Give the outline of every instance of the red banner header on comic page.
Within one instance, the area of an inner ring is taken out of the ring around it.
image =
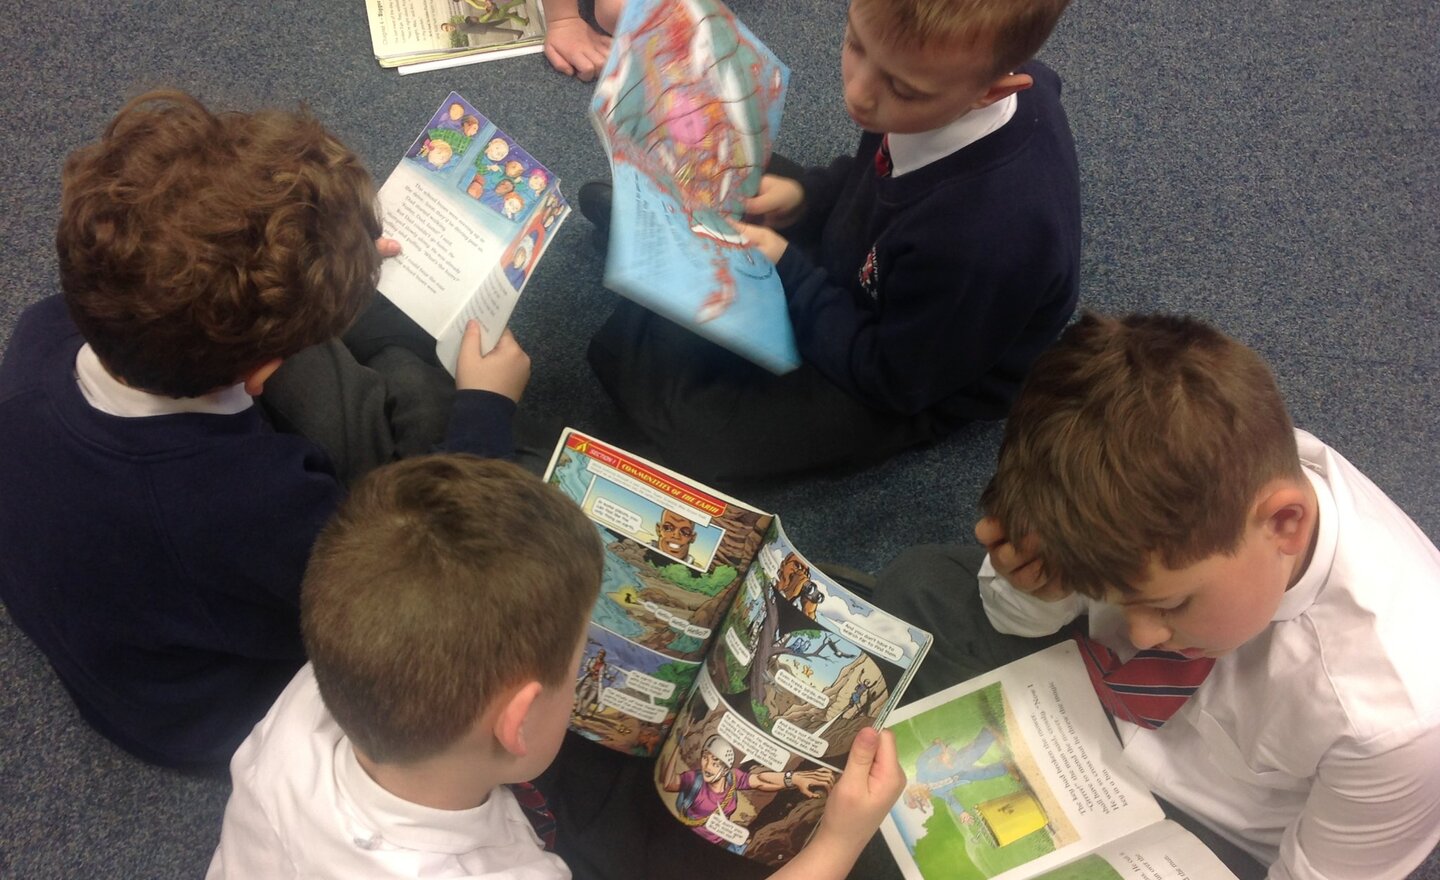
[[[568,447],[649,486],[666,495],[702,511],[711,516],[721,516],[727,508],[726,503],[693,487],[677,482],[665,474],[656,471],[653,467],[581,434],[572,433],[567,440]]]

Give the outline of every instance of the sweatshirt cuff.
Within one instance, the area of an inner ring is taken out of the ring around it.
[[[445,445],[445,451],[471,453],[489,458],[511,458],[514,454],[513,420],[517,407],[515,402],[499,393],[480,390],[459,390],[456,394]]]

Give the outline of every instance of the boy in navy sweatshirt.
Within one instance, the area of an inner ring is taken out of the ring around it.
[[[299,628],[299,586],[312,542],[344,493],[331,457],[305,438],[276,432],[254,402],[284,360],[340,334],[372,296],[380,260],[374,182],[357,157],[306,113],[216,113],[180,92],[152,92],[129,102],[97,141],[74,152],[64,165],[57,246],[62,294],[41,300],[22,313],[0,368],[0,595],[14,621],[44,653],[88,723],[145,761],[180,767],[222,766],[304,661]],[[510,453],[511,415],[529,372],[527,357],[508,336],[482,359],[477,328],[471,328],[457,366],[457,393],[449,424],[451,448],[489,455]]]
[[[768,174],[746,208],[758,224],[741,229],[778,267],[804,364],[778,378],[643,309],[623,303],[592,340],[589,357],[603,385],[662,461],[703,479],[740,479],[874,461],[945,436],[969,421],[1003,418],[1032,360],[1058,336],[1077,304],[1080,225],[1077,162],[1055,72],[1030,59],[1048,37],[1069,0],[852,0],[841,61],[846,109],[864,131],[855,155],[797,175],[798,180]]]

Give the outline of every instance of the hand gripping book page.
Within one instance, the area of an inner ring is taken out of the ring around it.
[[[439,362],[453,373],[466,323],[473,318],[481,324],[482,350],[488,352],[498,340],[533,270],[571,210],[553,174],[457,93],[449,93],[378,192],[385,235],[400,241],[402,253],[383,262],[377,289],[435,339]]]
[[[782,285],[773,264],[757,249],[747,245],[732,224],[743,215],[744,198],[756,194],[782,114],[789,70],[718,0],[629,0],[621,16],[608,62],[598,78],[590,114],[611,161],[613,190],[605,286],[778,374],[794,369],[799,361]]]
[[[817,826],[828,796],[859,729],[878,726],[898,701],[931,643],[930,635],[892,616],[837,583],[799,553],[775,517],[582,433],[566,430],[545,479],[579,504],[596,525],[607,552],[602,586],[578,670],[572,729],[590,740],[636,755],[657,755],[656,792],[675,819],[711,843],[776,866],[792,857]]]
[[[909,783],[881,829],[906,880],[1235,880],[1234,875],[1192,834],[1164,819],[1162,809],[1128,765],[1073,642],[1065,642],[896,710],[889,721]]]

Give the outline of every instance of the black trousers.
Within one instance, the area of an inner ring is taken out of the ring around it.
[[[943,435],[926,415],[908,416],[876,409],[858,401],[809,364],[779,377],[632,302],[622,301],[591,341],[588,356],[594,372],[637,436],[626,439],[640,452],[700,481],[724,483],[875,463],[910,447],[932,442]]]

